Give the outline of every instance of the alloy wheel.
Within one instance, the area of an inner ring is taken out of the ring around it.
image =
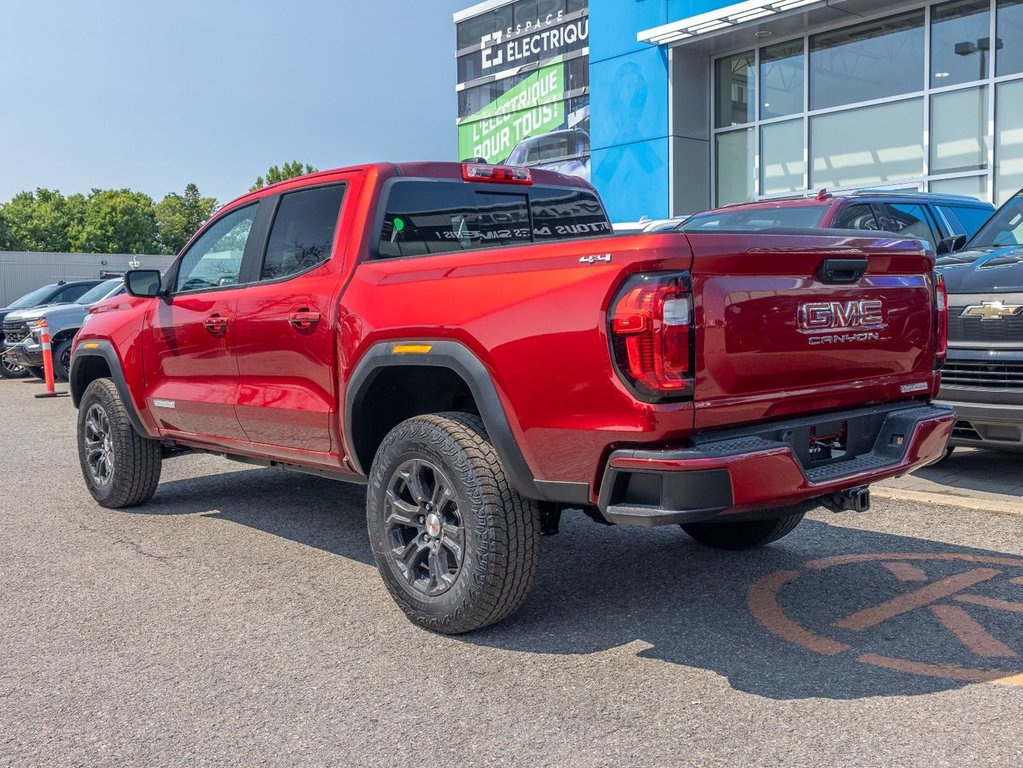
[[[86,461],[92,480],[99,486],[104,486],[110,482],[114,468],[114,456],[110,422],[107,412],[98,404],[93,404],[86,415],[84,435],[86,454]]]
[[[392,569],[416,592],[431,597],[443,594],[455,583],[464,561],[465,535],[462,517],[452,482],[444,472],[430,461],[414,459],[399,465],[392,476],[385,494],[385,513],[384,528],[388,541]]]

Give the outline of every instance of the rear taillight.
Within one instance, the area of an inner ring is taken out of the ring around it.
[[[647,400],[683,399],[692,397],[694,376],[693,341],[693,301],[689,274],[646,274],[630,278],[616,296],[610,311],[610,336],[615,363],[626,384],[637,394]]]
[[[508,166],[499,166],[476,163],[463,163],[462,168],[464,181],[487,182],[526,185],[532,185],[533,181],[530,170],[525,168]]]
[[[935,289],[936,334],[935,349],[935,367],[939,369],[947,357],[949,324],[948,317],[948,299],[946,286],[942,275],[938,274],[936,278]]]

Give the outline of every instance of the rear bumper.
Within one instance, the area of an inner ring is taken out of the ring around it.
[[[601,485],[598,508],[607,520],[619,524],[649,526],[714,520],[747,519],[776,516],[776,510],[907,473],[936,461],[942,456],[956,417],[948,406],[904,403],[761,425],[751,429],[704,436],[694,441],[693,447],[683,450],[620,450],[611,454]],[[811,427],[844,421],[848,427],[850,454],[855,444],[864,448],[854,456],[808,468],[799,457],[808,441]]]

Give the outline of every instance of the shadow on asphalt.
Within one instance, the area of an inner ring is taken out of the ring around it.
[[[913,475],[922,479],[952,488],[1000,493],[1023,500],[1023,477],[1020,472],[1023,462],[1023,453],[1015,453],[980,449],[976,450],[957,449],[952,456],[936,464],[916,471]]]
[[[961,548],[929,540],[854,530],[808,519],[789,537],[763,550],[747,553],[720,552],[699,546],[677,528],[641,529],[599,527],[577,512],[567,512],[559,535],[545,539],[542,568],[532,594],[518,614],[501,624],[461,638],[461,642],[512,651],[547,654],[594,654],[636,644],[619,652],[712,671],[727,678],[733,688],[774,699],[845,699],[930,693],[1023,673],[1023,556]],[[363,488],[274,470],[249,470],[165,483],[142,513],[167,515],[204,513],[372,565],[363,516]]]

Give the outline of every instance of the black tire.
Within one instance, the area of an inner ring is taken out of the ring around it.
[[[947,446],[944,453],[935,463],[937,464],[943,462],[949,458],[954,454],[956,447],[954,446]]]
[[[734,551],[749,550],[765,546],[778,540],[792,532],[804,518],[807,509],[801,510],[773,519],[731,522],[707,522],[682,524],[682,529],[695,540],[702,544],[713,548]]]
[[[60,381],[69,381],[71,350],[73,343],[73,337],[61,341],[54,345],[52,354],[54,378]]]
[[[412,418],[396,426],[382,442],[371,467],[367,499],[367,521],[373,554],[387,590],[413,623],[437,633],[454,634],[470,632],[503,620],[519,608],[532,588],[538,570],[540,554],[540,524],[538,503],[520,496],[511,486],[478,416],[462,413],[443,413]]]
[[[82,397],[79,407],[77,437],[80,465],[88,489],[96,501],[103,507],[118,509],[143,504],[154,495],[160,476],[163,461],[160,441],[142,437],[132,427],[126,409],[114,384],[110,379],[101,378],[91,382]]]
[[[39,379],[45,379],[45,372],[43,368],[39,367],[26,367],[28,374],[32,376]]]
[[[19,379],[27,377],[30,373],[22,366],[17,364],[12,361],[9,362],[5,357],[0,360],[0,378],[11,379]]]

